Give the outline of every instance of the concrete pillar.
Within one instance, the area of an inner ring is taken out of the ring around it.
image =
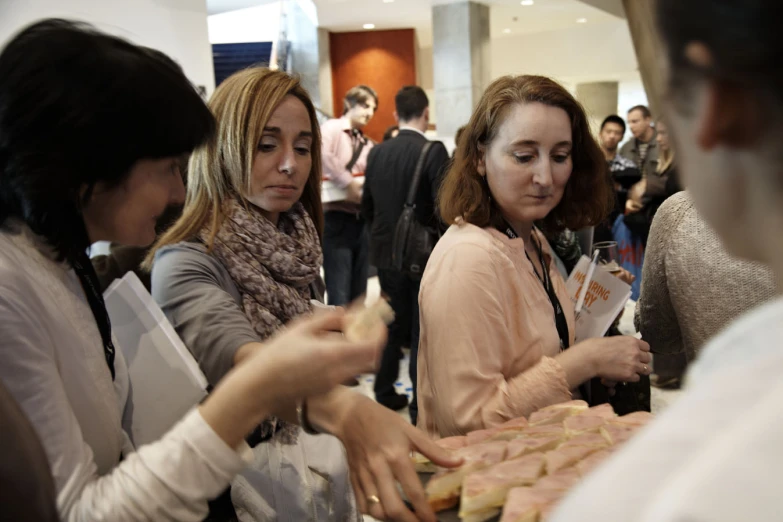
[[[329,41],[328,32],[317,27],[316,8],[312,0],[287,0],[283,7],[285,11],[285,34],[289,44],[288,62],[291,72],[300,76],[302,84],[309,93],[314,103],[317,108],[332,108],[331,97],[331,67],[329,59]],[[324,92],[329,93],[328,98],[324,99]]]
[[[467,1],[433,6],[433,60],[435,103],[437,115],[437,135],[442,136],[453,135],[459,127],[467,123],[484,90],[489,82],[490,74],[490,40],[489,7],[479,3]]]
[[[590,122],[591,128],[596,136],[600,129],[600,125],[604,118],[609,115],[617,113],[619,84],[618,82],[595,82],[589,83],[576,84],[576,97],[585,108]]]
[[[323,111],[322,116],[327,117],[341,116],[330,114],[333,107],[333,87],[332,70],[330,52],[330,42],[329,31],[319,27],[318,32],[319,75],[319,91],[320,109]]]

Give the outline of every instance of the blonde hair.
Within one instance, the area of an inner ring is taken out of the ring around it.
[[[660,174],[664,173],[673,165],[674,161],[675,154],[670,141],[667,151],[661,150],[658,163],[656,170],[657,173]],[[661,123],[660,119],[656,124],[656,126]]]
[[[287,95],[295,96],[305,105],[310,117],[313,135],[311,172],[300,201],[314,222],[320,237],[323,232],[323,213],[321,199],[321,137],[315,110],[307,92],[301,85],[299,79],[283,72],[262,68],[249,68],[232,75],[217,88],[208,104],[216,120],[216,135],[193,152],[188,165],[187,194],[182,216],[158,239],[142,265],[150,270],[156,251],[162,247],[195,238],[207,226],[209,233],[206,245],[210,251],[215,237],[225,217],[224,203],[230,198],[235,198],[242,204],[247,205],[246,197],[250,190],[253,161],[265,127],[275,109]]]

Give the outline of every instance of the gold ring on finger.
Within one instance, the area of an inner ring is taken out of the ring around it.
[[[381,501],[377,495],[371,495],[367,497],[367,501],[371,504],[380,504]]]

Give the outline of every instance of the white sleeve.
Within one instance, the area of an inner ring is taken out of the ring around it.
[[[31,421],[47,454],[57,490],[57,505],[61,519],[68,521],[116,521],[163,520],[194,521],[203,519],[207,513],[207,500],[216,497],[246,464],[239,454],[225,445],[203,419],[197,409],[192,411],[158,442],[141,448],[104,476],[99,476],[91,448],[83,439],[82,432],[65,390],[52,344],[58,340],[50,338],[39,318],[16,292],[4,285],[0,297],[0,377]]]
[[[208,512],[206,501],[219,495],[246,463],[240,456],[220,439],[203,419],[196,408],[158,442],[141,447],[137,452],[131,454],[109,474],[99,478],[90,469],[77,469],[58,495],[58,507],[64,520],[71,522],[82,521],[134,521],[149,520],[202,521]]]
[[[774,389],[778,390],[783,354],[774,361],[768,358],[756,362],[727,367],[694,384],[681,397],[607,462],[600,466],[567,496],[549,520],[553,522],[620,520],[627,522],[676,522],[680,521],[707,522],[729,520],[780,520],[763,516],[763,506],[749,506],[758,492],[768,492],[779,484],[779,470],[783,463],[783,451],[779,443],[783,426],[781,391],[776,391],[776,404],[766,410],[767,420],[753,419],[753,406]],[[767,509],[771,504],[783,513],[783,501],[767,499]],[[754,516],[731,517],[741,508]],[[738,503],[734,511],[726,508],[732,501]],[[779,493],[775,491],[772,498],[779,499]]]
[[[730,522],[749,519],[755,522],[779,521],[783,510],[783,499],[780,494],[780,471],[783,467],[783,449],[780,444],[783,437],[783,381],[775,385],[755,403],[748,401],[746,412],[729,422],[698,450],[694,455],[651,500],[650,507],[642,522],[680,521],[685,520],[696,522]],[[782,362],[779,356],[775,361],[769,360],[764,363],[779,369]]]

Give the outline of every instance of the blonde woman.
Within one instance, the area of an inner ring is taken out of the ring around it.
[[[264,348],[263,342],[297,316],[311,314],[311,299],[317,297],[312,288],[322,264],[321,236],[323,219],[320,197],[321,143],[314,106],[297,79],[283,73],[255,67],[235,74],[219,86],[209,103],[217,122],[217,138],[195,151],[190,161],[186,204],[181,218],[159,240],[147,261],[154,257],[152,293],[210,381],[214,385],[233,367]],[[377,518],[417,520],[404,506],[394,483],[400,481],[421,519],[435,520],[407,456],[416,447],[438,457],[444,457],[424,436],[398,416],[364,397],[341,387],[307,401],[307,422],[298,427],[293,404],[278,404],[273,417],[266,418],[257,431],[254,466],[232,485],[232,498],[241,520],[272,520],[284,514],[291,520],[357,520],[356,506]]]
[[[682,190],[680,185],[675,163],[675,153],[669,138],[668,128],[664,121],[658,120],[656,124],[656,139],[659,149],[659,156],[654,174],[647,176],[631,188],[626,205],[625,225],[646,244],[652,222],[657,210],[668,197]]]

